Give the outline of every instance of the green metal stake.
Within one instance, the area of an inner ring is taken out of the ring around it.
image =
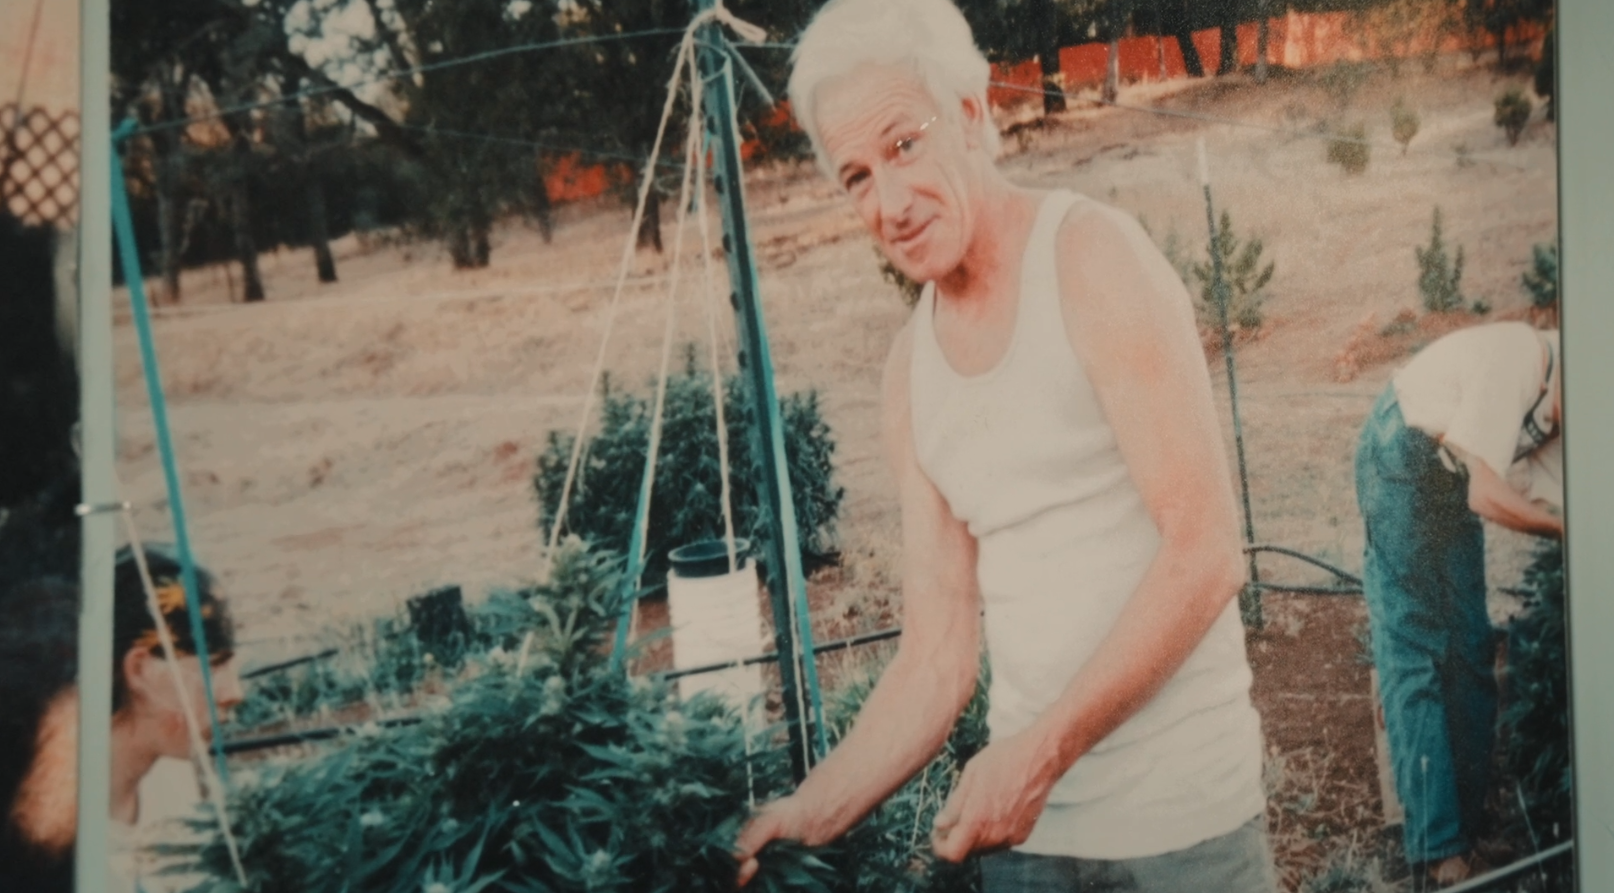
[[[1238,405],[1238,393],[1233,346],[1228,317],[1230,290],[1223,275],[1221,256],[1217,248],[1217,228],[1213,207],[1204,142],[1202,138],[1198,144],[1200,175],[1207,214],[1213,273],[1213,294],[1218,310],[1227,375],[1243,506],[1244,534],[1247,546],[1254,546],[1253,522],[1242,425]],[[1240,610],[1245,625],[1253,629],[1260,629],[1264,624],[1259,588],[1259,574],[1255,552],[1247,550],[1249,582],[1239,596]]]
[[[739,361],[749,384],[761,484],[758,489],[762,512],[770,524],[766,558],[786,722],[789,732],[793,773],[798,781],[828,748],[812,644],[812,637],[797,525],[785,451],[782,420],[773,379],[773,369],[760,300],[759,279],[745,214],[743,179],[734,103],[733,70],[722,48],[726,39],[716,23],[703,27],[699,55],[700,75],[707,80],[705,118],[708,143],[715,157],[714,183],[722,205],[723,245],[734,290],[732,296],[739,332]],[[714,0],[699,0],[700,9],[709,9]],[[791,622],[791,604],[795,605],[796,629]],[[810,744],[806,729],[809,725],[815,731]]]
[[[137,123],[128,118],[112,133],[111,184],[111,202],[117,247],[130,298],[161,462],[163,468],[193,640],[196,647],[213,736],[212,749],[220,783],[228,783],[228,771],[222,746],[223,742],[214,691],[209,652],[204,631],[198,579],[188,534],[184,504],[154,341],[122,168],[116,149],[118,143],[134,132]]]

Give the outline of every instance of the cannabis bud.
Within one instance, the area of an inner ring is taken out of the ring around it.
[[[551,676],[545,682],[543,689],[543,700],[539,712],[541,716],[550,716],[558,714],[565,708],[567,702],[564,679],[559,676]]]

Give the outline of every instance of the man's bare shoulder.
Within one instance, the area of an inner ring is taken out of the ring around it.
[[[1062,260],[1079,262],[1083,266],[1099,265],[1105,267],[1135,263],[1154,249],[1152,240],[1133,215],[1121,209],[1093,199],[1084,198],[1074,204],[1061,223],[1057,236],[1059,253]]]

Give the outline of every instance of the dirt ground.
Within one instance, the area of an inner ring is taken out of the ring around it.
[[[490,268],[455,273],[439,245],[347,237],[336,246],[340,283],[320,286],[307,250],[264,255],[267,302],[235,304],[225,269],[188,271],[181,305],[158,308],[156,336],[197,552],[229,587],[248,664],[304,653],[335,624],[397,610],[407,597],[453,582],[473,598],[536,576],[541,543],[530,479],[547,431],[575,427],[602,335],[630,214],[613,199],[562,208],[552,245],[518,222],[497,230]],[[1262,330],[1237,348],[1238,384],[1256,539],[1299,549],[1352,571],[1360,567],[1361,533],[1350,462],[1359,424],[1394,368],[1397,351],[1382,352],[1340,384],[1339,357],[1353,336],[1418,303],[1413,246],[1428,243],[1432,210],[1442,208],[1448,245],[1465,247],[1464,293],[1505,315],[1526,305],[1519,281],[1533,245],[1556,235],[1556,132],[1539,110],[1517,147],[1492,122],[1492,102],[1511,79],[1453,55],[1429,73],[1407,65],[1398,78],[1379,70],[1358,84],[1336,71],[1153,85],[1122,91],[1122,108],[1081,108],[1005,139],[1009,176],[1028,186],[1075,189],[1139,215],[1162,242],[1173,234],[1202,253],[1206,221],[1194,147],[1204,139],[1217,208],[1230,210],[1237,233],[1259,235],[1276,266]],[[896,496],[877,447],[879,372],[889,340],[907,315],[893,287],[881,280],[873,248],[836,188],[806,164],[758,169],[745,185],[761,262],[762,292],[781,391],[816,387],[837,440],[837,474],[847,493],[839,532],[844,563],[813,578],[814,622],[820,636],[850,635],[896,622],[900,603]],[[1300,872],[1376,821],[1366,667],[1353,661],[1360,602],[1271,595],[1273,624],[1252,643],[1258,699],[1287,778],[1317,778],[1315,822],[1276,805],[1275,821],[1303,823],[1316,851],[1283,837],[1291,890]],[[146,537],[172,537],[132,327],[120,310],[117,360],[121,474]],[[605,357],[615,382],[648,382],[659,353],[669,258],[636,254]],[[1353,176],[1326,162],[1321,130],[1363,121],[1373,145],[1367,172]],[[697,251],[686,249],[677,338],[705,343]],[[1489,568],[1493,588],[1516,585],[1529,543],[1492,530]],[[1421,115],[1421,128],[1405,153],[1390,138],[1389,107],[1401,96]],[[1303,565],[1263,558],[1263,576],[1300,584],[1327,582]],[[1219,356],[1211,366],[1232,457],[1225,374]],[[722,339],[732,345],[732,318],[717,306]],[[1328,655],[1312,673],[1295,662],[1305,655]]]

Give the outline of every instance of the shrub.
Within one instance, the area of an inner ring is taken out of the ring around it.
[[[1524,273],[1521,278],[1522,284],[1531,299],[1533,307],[1546,308],[1556,307],[1558,300],[1558,254],[1556,242],[1536,244],[1532,246],[1532,268]]]
[[[1236,236],[1229,211],[1223,210],[1214,240],[1207,249],[1207,260],[1193,265],[1192,270],[1201,287],[1196,311],[1201,328],[1219,328],[1222,320],[1216,286],[1214,260],[1220,258],[1222,276],[1228,302],[1226,319],[1229,323],[1245,329],[1259,328],[1263,321],[1262,307],[1267,297],[1264,290],[1275,270],[1275,263],[1269,262],[1263,267],[1261,263],[1264,246],[1261,239],[1252,235],[1242,241]]]
[[[1524,589],[1528,591],[1524,613],[1509,627],[1507,651],[1506,700],[1500,721],[1507,734],[1502,761],[1508,774],[1518,781],[1517,795],[1524,800],[1525,835],[1540,849],[1571,838],[1573,817],[1567,660],[1567,632],[1564,613],[1564,569],[1562,544],[1555,540],[1541,544],[1524,576]],[[1553,866],[1555,873],[1567,869],[1560,863]]]
[[[1403,155],[1407,152],[1410,142],[1416,135],[1420,126],[1420,118],[1416,112],[1405,105],[1404,100],[1398,99],[1390,111],[1393,138],[1403,146]]]
[[[1494,101],[1494,123],[1504,130],[1511,145],[1516,145],[1533,111],[1533,104],[1518,86],[1512,86]]]
[[[1339,165],[1348,174],[1361,174],[1367,169],[1370,159],[1370,146],[1366,141],[1366,125],[1359,122],[1336,131],[1333,138],[1327,144],[1327,161]]]
[[[664,578],[668,549],[723,535],[719,454],[710,375],[695,368],[693,346],[689,347],[684,371],[668,377],[659,460],[649,516],[645,582],[650,585]],[[612,390],[607,379],[603,387],[600,431],[587,440],[565,520],[565,529],[599,547],[626,553],[647,455],[653,398]],[[822,418],[816,391],[786,395],[779,403],[801,550],[810,556],[825,556],[834,549],[835,526],[844,490],[834,484],[832,431]],[[760,548],[768,539],[768,520],[760,511],[748,387],[735,376],[726,382],[724,399],[735,532]],[[573,444],[572,435],[551,431],[534,479],[542,529],[547,532],[553,523]]]
[[[1419,270],[1418,286],[1424,308],[1431,312],[1448,312],[1460,308],[1464,302],[1460,289],[1460,283],[1464,259],[1462,246],[1458,246],[1454,259],[1448,256],[1442,233],[1442,216],[1438,205],[1434,210],[1430,245],[1426,248],[1414,247]]]

